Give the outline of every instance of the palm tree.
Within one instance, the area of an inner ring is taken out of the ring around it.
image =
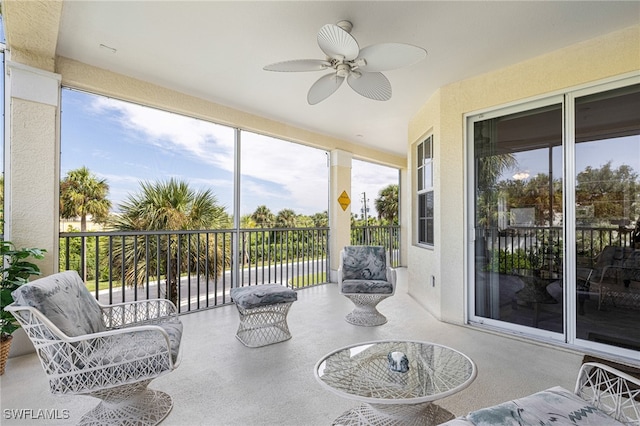
[[[219,205],[215,196],[210,190],[196,192],[185,182],[172,179],[167,181],[153,182],[140,182],[140,193],[131,195],[119,206],[121,213],[112,220],[111,227],[121,231],[176,231],[221,229],[229,226],[229,218],[223,207]],[[125,282],[133,286],[144,282],[145,273],[150,270],[161,270],[166,274],[167,298],[177,304],[179,274],[181,270],[192,270],[192,266],[203,264],[216,266],[208,269],[208,276],[216,276],[227,262],[230,247],[223,247],[216,243],[213,235],[206,234],[203,242],[199,234],[171,234],[137,237],[127,240],[126,244],[115,246],[112,258],[120,262],[125,269]],[[159,253],[151,262],[146,253]]]
[[[379,191],[378,197],[374,201],[376,210],[377,210],[379,218],[387,220],[389,224],[397,223],[399,199],[399,188],[397,184],[391,184]]]
[[[296,216],[295,212],[291,209],[284,209],[279,211],[276,217],[276,226],[280,228],[291,228],[295,227],[296,223]]]
[[[315,213],[312,217],[314,224],[315,227],[328,227],[328,214],[326,210],[324,212],[320,213]]]
[[[91,214],[93,222],[100,223],[105,222],[108,217],[111,206],[111,201],[107,199],[109,191],[109,186],[105,179],[100,179],[90,172],[88,168],[83,166],[81,168],[69,171],[64,179],[60,182],[60,217],[63,219],[72,219],[80,216],[80,232],[86,232],[87,228],[87,216]],[[86,238],[81,238],[83,246],[81,250],[82,255],[80,272],[85,282],[87,278],[86,257]]]
[[[87,224],[87,216],[91,215],[94,222],[103,222],[107,219],[111,205],[111,201],[107,199],[109,191],[109,186],[105,179],[100,179],[90,172],[89,169],[84,166],[78,169],[69,171],[60,184],[60,216],[64,219],[71,219],[76,217],[80,217],[81,223],[81,232],[86,232]]]
[[[251,259],[248,250],[250,242],[250,232],[242,232],[243,240],[241,249],[242,251],[242,256],[244,264],[250,264]],[[240,224],[241,228],[245,229],[256,228],[256,223],[251,215],[243,215],[240,220]]]
[[[251,216],[255,222],[258,227],[265,228],[269,228],[274,226],[275,218],[271,211],[264,205],[262,205],[257,207],[253,214]]]

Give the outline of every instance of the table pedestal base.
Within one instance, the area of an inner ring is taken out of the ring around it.
[[[436,425],[456,418],[452,413],[433,403],[409,405],[397,404],[374,405],[364,404],[347,411],[337,418],[332,424],[336,426],[373,425],[396,426],[425,426]]]

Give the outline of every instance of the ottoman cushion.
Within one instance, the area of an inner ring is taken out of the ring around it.
[[[279,284],[265,284],[260,285],[236,288],[231,289],[231,296],[235,303],[245,309],[249,309],[261,306],[270,305],[280,303],[292,302],[297,300],[297,293],[293,290]]]

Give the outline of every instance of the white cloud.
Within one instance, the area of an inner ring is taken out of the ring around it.
[[[379,191],[391,184],[398,184],[399,180],[399,175],[398,170],[393,168],[362,161],[354,160],[352,163],[352,192],[351,196],[352,206],[352,213],[356,214],[360,216],[364,207],[364,194],[366,194],[367,201],[368,215],[377,216],[377,212],[375,208],[375,200],[379,195]]]
[[[280,186],[282,190],[272,196],[282,199],[294,201],[290,205],[297,205],[307,213],[313,213],[327,210],[328,171],[326,155],[324,151],[248,132],[244,132],[242,141],[243,147],[242,166],[242,174],[257,179],[270,182]],[[245,191],[254,189],[264,190],[258,187],[248,188],[242,187]]]
[[[241,163],[242,173],[243,205],[251,209],[260,204],[267,204],[271,209],[292,208],[298,213],[310,214],[327,210],[328,172],[327,157],[324,151],[248,132],[242,132],[242,156]],[[226,171],[233,171],[234,129],[184,116],[117,100],[97,97],[92,107],[99,113],[109,112],[123,127],[138,135],[139,141],[156,147],[178,158],[187,157]],[[398,181],[397,170],[360,161],[354,161],[352,180],[352,211],[360,215],[362,192],[366,192],[371,213],[375,214],[373,202],[381,188]],[[106,176],[110,182],[129,186],[134,179],[136,189],[140,179],[129,176]],[[228,187],[231,181],[215,182],[220,187]],[[253,201],[268,199],[274,204]],[[189,181],[197,184],[195,177],[188,176]],[[203,179],[201,184],[212,184],[210,180]],[[139,169],[145,165],[135,165]]]
[[[126,128],[142,134],[142,141],[174,153],[185,154],[226,170],[232,170],[233,164],[233,155],[234,133],[233,129],[208,122],[168,112],[108,98],[96,97],[93,106],[98,112],[108,111],[117,113],[119,123]]]

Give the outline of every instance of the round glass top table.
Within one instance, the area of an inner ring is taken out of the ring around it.
[[[360,406],[344,413],[334,421],[333,425],[360,425],[364,424],[383,425],[434,425],[453,419],[454,415],[433,402],[465,389],[476,378],[476,365],[467,355],[445,346],[427,342],[400,340],[389,340],[360,343],[338,349],[324,356],[316,365],[314,371],[316,378],[323,387],[345,398],[361,402]]]

